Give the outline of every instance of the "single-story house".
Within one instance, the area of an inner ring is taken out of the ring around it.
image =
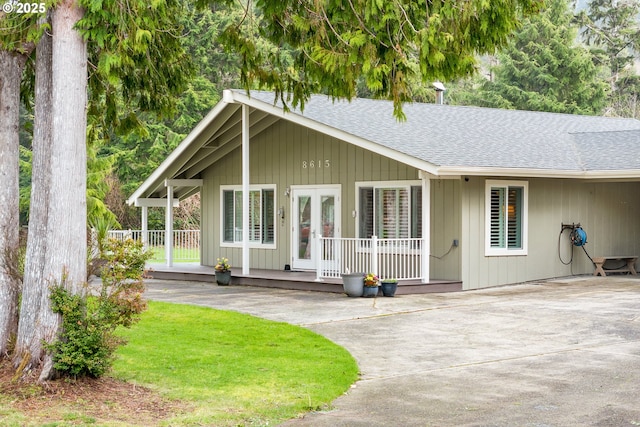
[[[640,251],[640,120],[417,103],[404,104],[405,122],[395,119],[391,101],[366,99],[336,102],[324,95],[313,95],[302,110],[285,111],[272,92],[226,91],[223,98],[127,201],[143,208],[143,225],[147,206],[167,206],[167,231],[171,231],[171,207],[187,196],[201,192],[201,265],[214,266],[217,257],[227,257],[246,274],[252,269],[315,271],[319,280],[350,271],[374,271],[382,276],[428,281],[436,279],[459,281],[465,290],[580,274],[591,274],[595,270],[589,256],[639,255]],[[569,229],[579,223],[589,236],[585,252],[571,245]]]

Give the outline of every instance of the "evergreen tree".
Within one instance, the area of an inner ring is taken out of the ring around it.
[[[566,0],[548,0],[546,9],[539,15],[528,19],[520,30],[515,33],[512,42],[497,56],[498,64],[491,69],[493,81],[483,81],[478,91],[457,95],[458,102],[490,107],[581,114],[600,114],[605,104],[606,85],[600,76],[600,70],[594,63],[592,54],[576,41],[578,28],[572,23],[573,17]]]
[[[639,91],[639,80],[634,65],[637,55],[640,42],[640,25],[638,21],[640,14],[640,0],[590,0],[587,11],[583,10],[578,16],[578,20],[583,28],[582,36],[598,59],[608,70],[608,82],[610,87],[607,114],[626,117],[640,117],[637,106]]]
[[[250,13],[244,21],[226,28],[224,41],[241,55],[241,75],[245,88],[256,84],[275,89],[283,101],[304,107],[304,101],[311,92],[324,92],[334,97],[353,98],[356,94],[358,81],[362,79],[373,96],[394,100],[395,116],[402,117],[401,102],[412,101],[411,78],[417,73],[424,83],[436,80],[449,80],[474,73],[477,54],[490,53],[506,43],[511,32],[517,28],[521,16],[537,12],[542,2],[535,0],[460,1],[454,0],[431,1],[427,0],[409,1],[354,0],[347,2],[336,0],[315,1],[283,0],[257,0],[257,8],[263,12],[264,25],[260,27],[260,35],[280,48],[289,47],[294,48],[293,67],[284,59],[279,49],[269,51],[265,54],[258,49],[257,42],[245,28],[252,23]]]

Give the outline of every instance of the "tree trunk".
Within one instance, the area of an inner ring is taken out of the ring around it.
[[[52,89],[53,97],[52,112],[51,173],[46,247],[56,249],[48,251],[43,273],[49,285],[62,284],[74,294],[83,292],[86,279],[87,247],[86,236],[86,116],[87,92],[87,52],[85,42],[73,26],[84,14],[76,0],[63,0],[54,9],[52,19]],[[40,319],[44,338],[49,342],[54,340],[61,327],[61,317],[51,311],[49,298],[43,298]],[[55,375],[51,353],[46,353],[40,377],[41,382]]]
[[[27,60],[24,56],[0,49],[0,209],[0,356],[6,354],[16,333],[18,324],[18,300],[20,283],[17,270],[19,238],[19,210],[18,206],[19,196],[19,122],[20,86],[22,71]]]
[[[51,71],[52,61],[52,42],[50,34],[45,31],[36,48],[35,110],[32,146],[32,178],[29,223],[29,229],[18,332],[14,357],[14,365],[27,369],[37,366],[43,355],[42,341],[44,337],[39,326],[40,308],[43,301],[49,298],[48,287],[43,274],[43,268],[47,253],[47,242],[46,238],[50,175],[50,164],[52,93]]]

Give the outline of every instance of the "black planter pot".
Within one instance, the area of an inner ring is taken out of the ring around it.
[[[394,297],[395,294],[397,290],[397,281],[382,281],[381,283],[382,293],[383,291],[383,296],[388,297]]]
[[[221,286],[225,286],[229,285],[231,278],[231,273],[232,272],[229,271],[225,272],[217,272],[215,273],[215,277],[217,284]]]

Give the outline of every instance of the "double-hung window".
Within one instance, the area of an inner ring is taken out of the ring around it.
[[[418,185],[413,185],[390,183],[377,183],[370,185],[362,183],[358,186],[359,214],[359,238],[369,238],[375,234],[378,238],[422,238],[422,187]]]
[[[249,192],[249,242],[253,245],[267,245],[271,246],[275,244],[274,228],[275,220],[275,187],[267,188],[251,188]],[[237,187],[223,187],[221,191],[222,211],[222,238],[223,244],[240,244],[243,240],[243,197],[242,190]]]
[[[512,255],[527,255],[528,187],[528,182],[518,181],[500,181],[486,180],[486,199],[485,203],[486,217],[485,254],[489,256]]]

